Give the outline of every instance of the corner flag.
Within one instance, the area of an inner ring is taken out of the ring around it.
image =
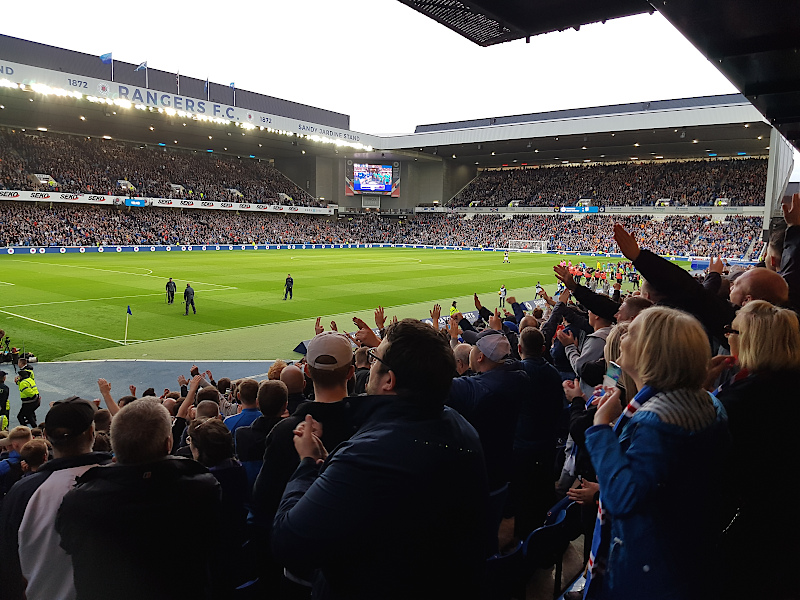
[[[132,315],[132,313],[130,305],[128,305],[127,308],[127,313],[128,315]]]

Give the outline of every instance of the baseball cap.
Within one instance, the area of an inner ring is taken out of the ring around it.
[[[56,442],[78,436],[90,428],[94,420],[95,408],[91,401],[75,396],[55,403],[45,416],[45,431],[48,439]]]
[[[348,338],[342,334],[332,331],[328,331],[316,335],[308,344],[306,356],[307,365],[316,369],[330,371],[352,364],[353,356],[352,346]]]
[[[0,370],[0,377],[7,376],[7,372]]]
[[[494,362],[500,362],[511,354],[511,349],[510,343],[502,332],[492,329],[487,329],[477,335],[474,344],[485,356]]]

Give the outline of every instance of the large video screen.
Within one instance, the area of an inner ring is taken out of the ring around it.
[[[392,192],[392,165],[387,165],[365,164],[354,163],[353,182],[353,189],[356,193],[361,192]]]

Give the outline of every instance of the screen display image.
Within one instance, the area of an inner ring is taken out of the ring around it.
[[[391,192],[392,188],[392,165],[361,164],[355,163],[354,166],[353,188],[355,192]]]

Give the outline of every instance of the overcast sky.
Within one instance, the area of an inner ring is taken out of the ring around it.
[[[144,6],[93,0],[38,0],[34,15],[26,2],[4,3],[0,33],[97,55],[112,51],[115,59],[135,63],[147,60],[150,67],[226,84],[234,81],[237,87],[348,114],[354,131],[377,134],[412,132],[418,124],[621,103],[732,93],[736,88],[657,12],[545,35],[483,49],[395,0],[299,0],[255,3],[251,1],[231,0],[219,4],[168,2]]]

